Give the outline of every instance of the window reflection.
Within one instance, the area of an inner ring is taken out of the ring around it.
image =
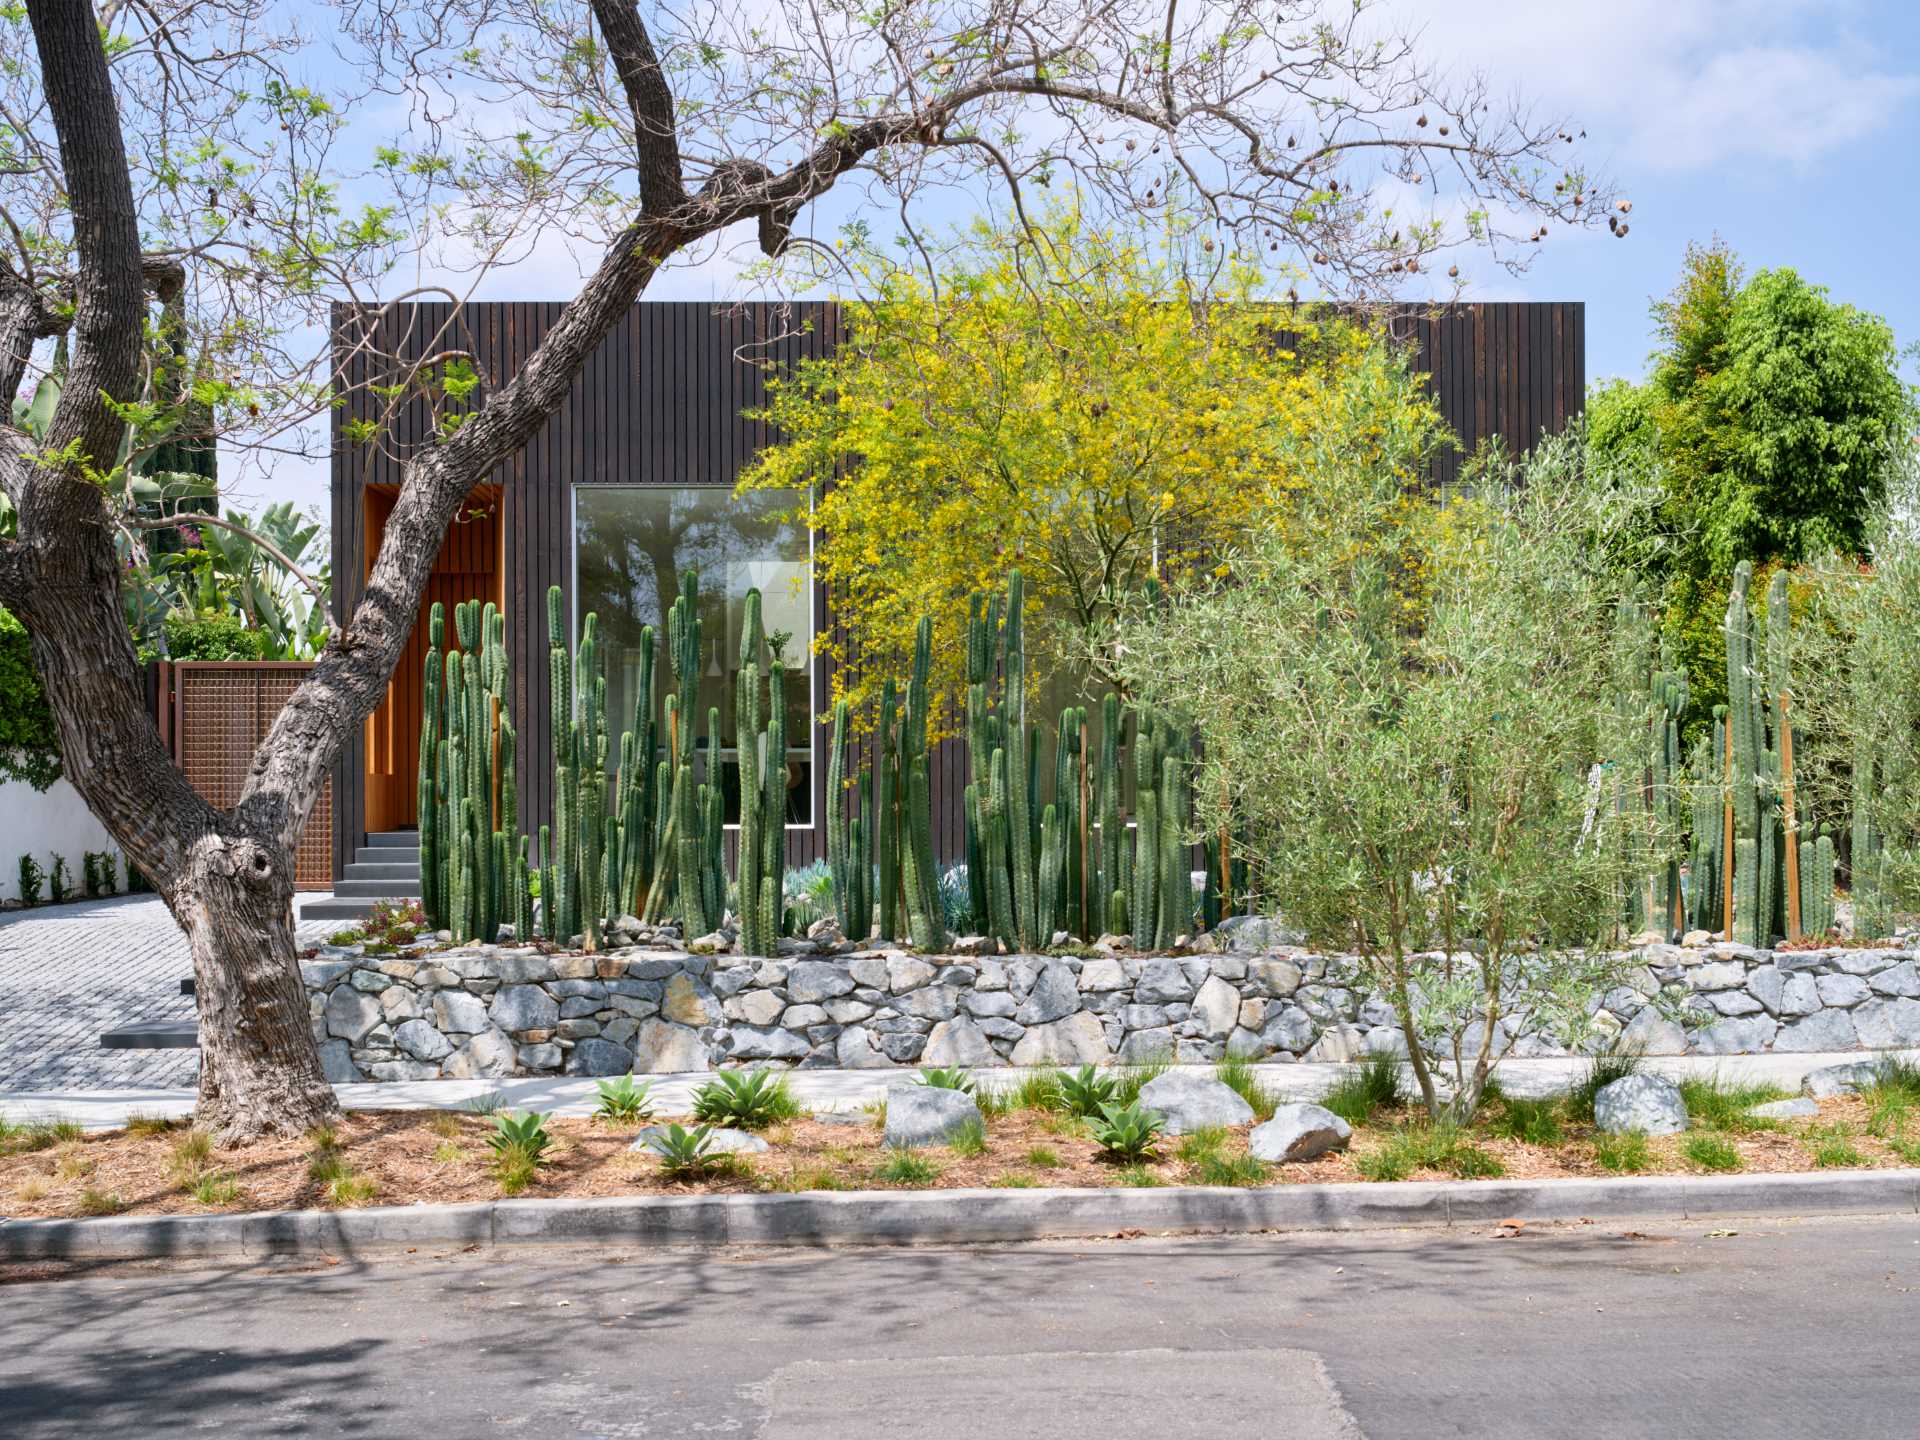
[[[698,571],[704,651],[697,720],[697,745],[706,748],[709,707],[720,709],[720,740],[729,824],[738,818],[732,673],[738,659],[747,591],[757,587],[762,593],[763,624],[771,640],[784,638],[788,787],[787,824],[810,824],[813,726],[810,538],[805,524],[779,518],[794,509],[798,496],[788,492],[757,492],[737,497],[729,487],[582,487],[575,488],[576,616],[597,612],[611,729],[631,729],[637,694],[641,630],[649,624],[655,628],[658,696],[665,696],[670,675],[664,621],[688,566]]]

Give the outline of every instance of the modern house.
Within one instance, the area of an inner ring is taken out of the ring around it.
[[[790,632],[789,655],[809,655],[812,638],[834,622],[827,595],[812,581],[809,534],[776,518],[777,497],[734,498],[734,478],[771,434],[741,413],[764,402],[765,366],[829,353],[843,332],[835,304],[639,304],[594,354],[562,409],[514,460],[489,479],[472,513],[451,528],[432,574],[417,631],[382,706],[344,756],[332,782],[334,876],[352,881],[349,862],[380,859],[370,837],[403,852],[414,815],[426,607],[480,597],[505,607],[524,830],[550,819],[547,588],[561,586],[570,623],[597,612],[615,737],[632,711],[632,653],[642,625],[660,626],[684,566],[700,569],[709,653],[733,654],[744,592],[758,586],[766,600],[768,630]],[[1525,440],[1563,428],[1581,409],[1584,387],[1584,307],[1577,303],[1509,303],[1410,311],[1395,320],[1466,452],[1486,436]],[[353,399],[335,417],[332,496],[333,570],[338,605],[356,605],[396,496],[406,443],[432,422],[424,401],[400,415],[392,443],[350,443],[348,424],[371,413],[369,360],[348,363]],[[443,302],[403,307],[385,315],[371,350],[416,360],[453,342],[472,350],[489,385],[510,378],[561,313],[559,302],[468,304],[452,340],[440,335],[453,313]],[[790,691],[789,863],[824,855],[826,661],[811,658]],[[949,855],[961,851],[964,748],[947,743],[935,758],[935,842]],[[727,702],[718,658],[704,684],[700,707]],[[1434,480],[1452,479],[1461,456],[1436,459]],[[335,316],[343,348],[351,342],[353,316]]]

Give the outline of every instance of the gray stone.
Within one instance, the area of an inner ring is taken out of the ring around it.
[[[1074,1013],[1080,1006],[1078,979],[1065,961],[1057,958],[1049,961],[1040,969],[1026,998],[1013,1017],[1020,1023],[1031,1026],[1053,1022]]]
[[[799,1030],[829,1022],[829,1016],[827,1010],[819,1005],[801,1004],[789,1006],[780,1018],[780,1023],[783,1028]]]
[[[785,1008],[785,1003],[774,990],[754,989],[736,995],[723,1003],[723,1012],[727,1018],[753,1025],[762,1026],[772,1024]]]
[[[1125,1005],[1118,1013],[1119,1022],[1128,1030],[1138,1030],[1167,1027],[1171,1019],[1165,1006],[1137,1004]]]
[[[1745,982],[1747,973],[1746,966],[1737,960],[1701,964],[1690,969],[1687,974],[1688,983],[1695,991],[1708,991],[1741,987]]]
[[[910,1033],[891,1033],[881,1037],[880,1046],[883,1053],[892,1061],[899,1064],[912,1064],[920,1060],[926,1041],[926,1036]]]
[[[1369,1053],[1364,1034],[1352,1026],[1339,1025],[1326,1029],[1301,1058],[1311,1063],[1350,1063],[1362,1059]]]
[[[1628,1053],[1651,1056],[1684,1055],[1688,1050],[1688,1038],[1684,1029],[1649,1004],[1640,1010],[1621,1032],[1620,1047]]]
[[[887,1090],[883,1145],[892,1148],[905,1148],[944,1144],[970,1126],[983,1126],[984,1122],[974,1097],[961,1091],[897,1082]]]
[[[855,1069],[872,1068],[889,1068],[893,1062],[876,1046],[867,1026],[853,1025],[842,1032],[835,1042],[835,1056],[838,1067]]]
[[[1777,1052],[1820,1052],[1853,1049],[1858,1042],[1853,1017],[1846,1010],[1824,1010],[1784,1026],[1775,1037],[1772,1048]]]
[[[705,1152],[713,1154],[760,1153],[769,1150],[768,1141],[748,1132],[730,1128],[717,1127],[709,1129],[705,1139]],[[628,1148],[630,1152],[665,1154],[665,1139],[670,1128],[662,1125],[651,1125],[642,1129]]]
[[[804,1056],[810,1047],[806,1039],[795,1032],[782,1028],[759,1029],[741,1026],[732,1028],[734,1044],[731,1057],[743,1059],[798,1059]]]
[[[1223,979],[1236,982],[1243,980],[1248,972],[1248,963],[1245,957],[1237,955],[1218,955],[1209,960],[1209,969],[1211,974]]]
[[[962,1002],[963,1009],[977,1017],[991,1017],[1012,1018],[1019,1007],[1013,996],[1007,991],[968,992]]]
[[[443,1073],[452,1078],[492,1078],[510,1075],[514,1072],[517,1060],[516,1047],[506,1034],[498,1029],[488,1029],[472,1035],[445,1060],[442,1066]]]
[[[934,1022],[952,1018],[958,1009],[958,993],[955,988],[941,985],[930,985],[925,987],[896,996],[893,1002],[900,1013],[925,1021]]]
[[[1269,1020],[1261,1033],[1263,1041],[1272,1049],[1288,1051],[1295,1054],[1303,1053],[1315,1043],[1319,1031],[1310,1017],[1297,1007],[1289,1006]]]
[[[1248,983],[1252,993],[1275,998],[1287,998],[1297,990],[1302,980],[1302,972],[1298,964],[1290,960],[1280,959],[1256,959],[1249,962]]]
[[[562,1020],[575,1019],[594,1015],[607,1006],[604,999],[600,1000],[585,996],[572,996],[561,1001],[559,1013]]]
[[[1188,1070],[1172,1070],[1156,1077],[1140,1089],[1139,1102],[1142,1107],[1157,1112],[1162,1118],[1166,1134],[1179,1135],[1210,1127],[1231,1127],[1248,1123],[1254,1118],[1254,1111],[1241,1096],[1218,1079]]]
[[[343,1039],[332,1039],[321,1043],[318,1047],[325,1080],[335,1084],[362,1082],[366,1077],[351,1059],[349,1043]]]
[[[1765,1008],[1760,1001],[1744,990],[1726,990],[1714,992],[1708,997],[1714,1009],[1723,1016],[1736,1016],[1765,1013]]]
[[[628,1074],[633,1068],[634,1055],[628,1048],[603,1038],[594,1037],[581,1039],[575,1044],[567,1058],[565,1069],[567,1074],[592,1077]]]
[[[1290,1162],[1310,1160],[1330,1151],[1346,1149],[1351,1140],[1351,1128],[1347,1122],[1319,1105],[1307,1103],[1290,1103],[1277,1106],[1271,1119],[1255,1127],[1249,1135],[1249,1153],[1256,1159],[1271,1162]]]
[[[1711,1055],[1758,1053],[1765,1049],[1778,1028],[1775,1021],[1763,1014],[1745,1017],[1724,1019],[1694,1034],[1693,1048],[1696,1053]]]
[[[1233,953],[1254,954],[1304,942],[1304,936],[1277,917],[1235,916],[1223,920],[1213,933],[1216,943]]]
[[[1656,1135],[1679,1133],[1688,1127],[1689,1116],[1679,1088],[1673,1082],[1642,1071],[1600,1087],[1594,1102],[1596,1128],[1607,1133],[1633,1133]]]
[[[1750,1116],[1761,1119],[1800,1119],[1817,1117],[1820,1113],[1818,1104],[1814,1100],[1803,1097],[1754,1104],[1745,1111]]]
[[[856,986],[884,990],[888,987],[888,970],[886,957],[876,955],[863,955],[852,959],[848,965],[848,972]]]
[[[324,1012],[328,1034],[358,1045],[382,1022],[382,1011],[376,998],[347,986],[338,986],[328,997]]]
[[[404,1021],[421,1017],[419,996],[405,985],[396,985],[380,994],[380,1003],[383,1016],[387,1023],[396,1025]]]
[[[602,1031],[598,1021],[587,1017],[577,1017],[560,1021],[551,1031],[537,1030],[522,1032],[522,1038],[531,1043],[537,1043],[552,1036],[567,1040],[576,1040],[601,1036]]]
[[[1239,991],[1225,980],[1217,976],[1210,976],[1200,987],[1193,1002],[1192,1017],[1199,1025],[1201,1035],[1210,1039],[1224,1040],[1237,1023],[1240,1003]]]
[[[831,1022],[842,1025],[856,1023],[869,1017],[874,1013],[874,1006],[855,998],[843,997],[827,1002],[824,1008]]]
[[[1082,1011],[1059,1020],[1030,1027],[1017,1040],[1010,1057],[1012,1064],[1024,1066],[1075,1066],[1098,1063],[1111,1057],[1105,1028],[1094,1014]]]
[[[737,994],[749,984],[753,977],[753,971],[750,966],[736,965],[716,972],[710,979],[709,983],[716,996],[723,1001]]]
[[[432,1063],[412,1060],[392,1060],[372,1063],[366,1068],[369,1078],[382,1082],[405,1082],[438,1079],[443,1073],[441,1067]]]
[[[562,1000],[583,997],[603,1000],[608,992],[608,985],[600,980],[577,979],[559,979],[550,982],[544,986],[548,993]]]
[[[506,985],[496,994],[489,1009],[489,1016],[494,1024],[507,1031],[522,1031],[553,1028],[560,1019],[559,1005],[536,984]]]
[[[1136,1000],[1143,1003],[1185,1002],[1191,1000],[1198,986],[1176,959],[1159,958],[1144,963],[1135,989]]]
[[[1778,1002],[1777,1011],[1782,1017],[1808,1015],[1813,1014],[1821,1008],[1815,976],[1805,973],[1787,974]]]
[[[1835,969],[1843,973],[1854,976],[1868,976],[1888,967],[1895,962],[1897,952],[1880,949],[1843,949],[1833,952],[1832,962]]]
[[[895,995],[926,986],[935,978],[935,968],[925,961],[913,956],[895,954],[889,956],[886,963],[887,973],[887,988]],[[843,989],[832,993],[846,993]]]
[[[936,1025],[928,1036],[921,1057],[922,1062],[931,1066],[983,1066],[993,1064],[996,1058],[986,1034],[973,1019],[963,1016]]]
[[[354,989],[370,994],[379,994],[395,984],[392,978],[376,970],[363,968],[354,970],[349,981]]]
[[[313,960],[300,962],[301,977],[306,988],[310,990],[324,990],[353,968],[353,962],[346,960]]]
[[[977,1021],[980,1030],[994,1040],[1012,1043],[1022,1038],[1026,1028],[1011,1020],[994,1017],[988,1017]]]
[[[1863,1061],[1838,1064],[1813,1070],[1802,1079],[1802,1090],[1805,1095],[1818,1099],[1853,1093],[1872,1088],[1880,1082],[1881,1074],[1879,1064]]]
[[[1116,959],[1102,957],[1089,960],[1083,965],[1078,978],[1078,988],[1085,992],[1101,992],[1121,990],[1127,987],[1125,971]]]
[[[627,977],[640,980],[663,981],[681,970],[690,957],[682,954],[653,955],[629,962],[626,968]]]
[[[641,1073],[669,1073],[702,1072],[710,1069],[707,1048],[701,1041],[698,1031],[656,1018],[641,1020],[633,1041],[634,1071]]]
[[[1859,1042],[1863,1047],[1873,1049],[1906,1048],[1920,1045],[1920,1000],[1902,997],[1874,1000],[1862,1005],[1852,1013]]]
[[[520,1045],[517,1051],[519,1063],[522,1068],[534,1072],[559,1070],[566,1055],[556,1042]]]
[[[422,1019],[410,1019],[397,1026],[394,1031],[394,1044],[414,1059],[424,1061],[439,1061],[451,1053],[454,1047],[441,1033]]]
[[[638,1022],[632,1017],[620,1015],[602,1024],[602,1037],[631,1049],[633,1040],[638,1031]]]
[[[1872,990],[1879,995],[1902,997],[1920,997],[1920,967],[1911,960],[1906,960],[1874,974],[1869,981]]]
[[[1816,977],[1815,985],[1822,1005],[1830,1007],[1850,1007],[1869,998],[1871,991],[1866,981],[1859,976],[1847,974],[1827,974]]]
[[[1781,1013],[1781,1003],[1788,976],[1777,965],[1757,966],[1749,972],[1746,983],[1746,990],[1767,1010],[1777,1015]]]

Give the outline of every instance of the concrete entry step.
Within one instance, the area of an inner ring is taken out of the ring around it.
[[[379,897],[338,896],[330,899],[296,902],[297,916],[300,923],[327,921],[354,921],[369,917]]]
[[[400,899],[418,898],[419,887],[417,875],[411,879],[343,879],[334,883],[334,894],[339,897],[358,897]]]
[[[361,846],[356,849],[353,863],[386,865],[393,864],[408,864],[417,866],[419,862],[419,852],[417,847],[388,846]]]
[[[420,837],[418,830],[404,830],[402,831],[372,832],[366,836],[366,845],[370,848],[405,848],[418,849]]]
[[[418,863],[369,863],[355,862],[347,867],[343,878],[353,880],[387,880],[416,883],[421,875]]]

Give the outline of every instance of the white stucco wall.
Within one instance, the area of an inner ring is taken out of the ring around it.
[[[0,782],[0,899],[19,900],[18,861],[22,853],[31,853],[42,869],[50,873],[55,853],[66,858],[72,895],[84,895],[83,857],[88,850],[120,854],[104,827],[92,816],[77,791],[63,778],[41,793],[21,781]],[[125,887],[125,862],[121,858],[115,875],[121,890]],[[42,882],[41,902],[48,900],[47,886]]]

